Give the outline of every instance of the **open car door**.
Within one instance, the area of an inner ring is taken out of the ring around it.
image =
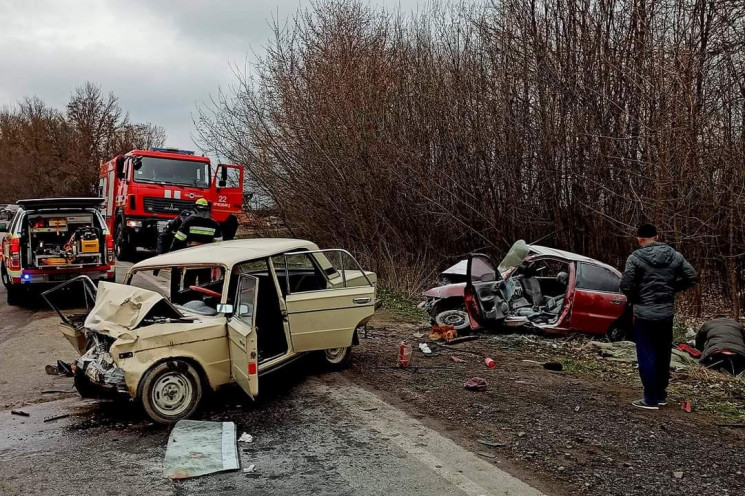
[[[231,376],[252,399],[258,394],[258,369],[257,336],[255,325],[255,313],[259,283],[259,278],[245,274],[239,277],[234,310],[232,315],[228,322],[228,327],[231,369]]]
[[[468,256],[466,273],[467,279],[464,294],[465,304],[472,330],[477,330],[486,327],[493,318],[494,311],[497,298],[494,291],[494,287],[501,279],[494,264],[488,256],[481,254],[475,253]]]
[[[305,255],[310,256],[318,275],[326,282],[326,288],[300,292],[292,292],[288,285],[288,293],[286,297],[286,309],[293,349],[297,352],[351,347],[355,329],[373,315],[375,302],[375,287],[367,274],[350,254],[343,250],[318,250],[285,254],[285,265],[288,284],[290,263],[286,261],[292,256]],[[333,266],[325,255],[336,255],[342,263]]]

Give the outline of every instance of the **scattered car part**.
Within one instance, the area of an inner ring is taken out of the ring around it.
[[[186,420],[181,420],[175,425],[170,434],[166,450],[164,465],[164,476],[171,479],[182,479],[205,475],[222,471],[238,470],[240,466],[236,441],[236,431],[234,422],[213,422]]]
[[[464,382],[464,388],[472,391],[485,391],[487,387],[487,382],[485,379],[478,377],[473,377]]]

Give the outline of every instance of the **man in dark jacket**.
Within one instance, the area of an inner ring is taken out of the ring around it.
[[[644,224],[637,230],[637,236],[640,247],[628,257],[620,285],[621,289],[633,306],[634,324],[634,332],[640,374],[644,389],[644,399],[632,402],[635,407],[655,410],[667,404],[667,392],[671,355],[675,294],[694,286],[696,282],[696,272],[682,255],[666,244],[659,242],[656,227],[650,224]]]

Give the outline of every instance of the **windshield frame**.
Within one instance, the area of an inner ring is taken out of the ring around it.
[[[136,183],[141,184],[152,184],[164,186],[173,186],[190,187],[203,190],[209,189],[212,185],[211,166],[209,162],[179,158],[154,157],[148,156],[135,156],[131,163],[131,180]],[[186,164],[196,164],[201,167],[205,175],[199,184],[196,180],[191,183],[145,179],[137,177],[137,171],[141,169],[142,165],[138,166],[137,164],[143,164],[146,161],[153,161],[180,162]]]

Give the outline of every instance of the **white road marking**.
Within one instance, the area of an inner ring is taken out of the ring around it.
[[[470,452],[393,406],[341,376],[325,376],[324,380],[316,379],[318,390],[329,396],[335,402],[362,420],[364,425],[378,432],[394,445],[469,496],[495,495],[508,496],[543,496],[541,492]],[[339,383],[330,387],[329,382]]]

